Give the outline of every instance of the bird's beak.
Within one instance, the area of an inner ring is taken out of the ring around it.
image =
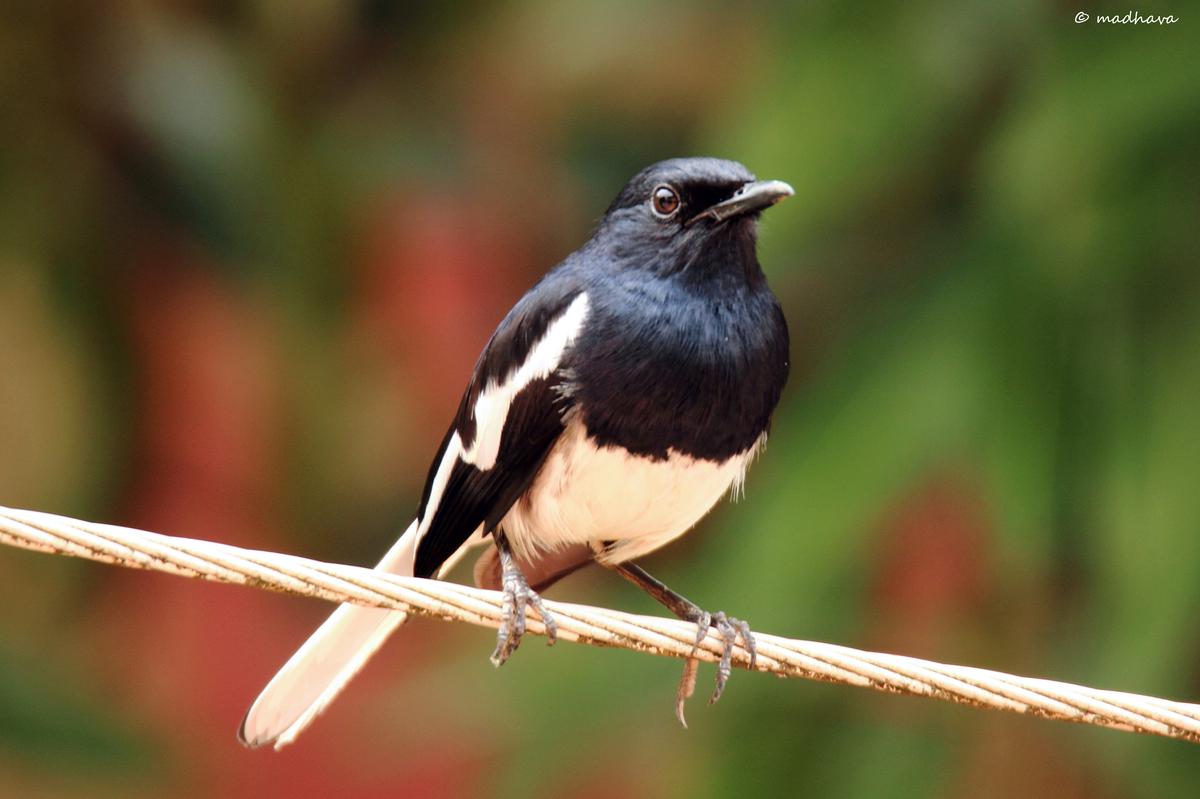
[[[731,197],[704,210],[687,221],[684,226],[689,226],[703,219],[711,219],[715,224],[733,217],[762,210],[794,194],[792,187],[783,181],[771,180],[746,183]]]

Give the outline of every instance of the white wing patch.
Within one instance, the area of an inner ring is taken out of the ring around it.
[[[551,323],[543,337],[533,346],[524,363],[501,382],[490,381],[477,399],[473,413],[476,424],[476,435],[472,446],[462,453],[463,460],[482,470],[490,469],[495,465],[505,421],[513,398],[532,381],[544,378],[557,368],[566,349],[579,333],[587,314],[589,302],[586,293],[581,293],[560,316]]]
[[[455,432],[448,443],[431,484],[429,500],[426,506],[424,516],[418,520],[416,539],[418,544],[427,531],[435,515],[451,473],[455,462],[461,458],[463,448],[459,434]]]
[[[512,401],[530,382],[547,377],[558,368],[563,355],[582,329],[589,307],[587,293],[581,293],[571,303],[548,327],[544,335],[534,344],[523,363],[500,381],[491,380],[479,395],[472,410],[476,428],[474,440],[469,448],[464,448],[459,433],[455,432],[448,443],[431,484],[430,494],[424,516],[420,520],[417,535],[418,541],[423,537],[436,514],[455,462],[460,460],[486,472],[495,465],[504,428]]]

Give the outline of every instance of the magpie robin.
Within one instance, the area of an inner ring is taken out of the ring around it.
[[[540,615],[552,644],[555,628],[536,591],[589,562],[600,562],[641,586],[681,618],[697,623],[697,645],[714,625],[726,643],[713,701],[723,689],[738,634],[753,654],[753,637],[744,622],[703,611],[631,562],[687,532],[725,493],[739,490],[749,463],[761,448],[788,374],[788,331],[779,304],[770,290],[756,256],[757,219],[761,211],[794,192],[785,182],[759,181],[740,163],[707,158],[660,161],[635,175],[612,203],[590,240],[542,278],[509,312],[484,348],[428,474],[415,519],[376,568],[401,575],[443,576],[472,545],[493,542],[475,566],[475,582],[505,592],[504,615],[492,661],[501,665],[520,643],[528,605]],[[343,604],[273,677],[246,714],[238,737],[249,746],[288,744],[322,711],[405,617],[405,613]]]

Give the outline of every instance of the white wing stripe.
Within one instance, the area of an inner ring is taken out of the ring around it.
[[[456,431],[450,438],[431,484],[429,497],[423,517],[418,520],[418,525],[416,536],[418,542],[422,539],[435,515],[451,473],[455,462],[461,458],[462,452],[462,445],[460,435]]]
[[[581,330],[588,311],[589,300],[586,293],[581,293],[560,316],[551,323],[543,337],[532,347],[524,363],[500,383],[490,382],[480,394],[473,409],[476,423],[476,435],[471,447],[462,454],[463,460],[482,470],[491,469],[495,464],[506,419],[513,398],[532,381],[544,378],[557,368],[564,352]]]
[[[546,377],[558,367],[564,353],[580,332],[587,315],[589,304],[586,292],[575,298],[564,312],[551,323],[543,336],[532,347],[525,361],[500,383],[491,380],[478,397],[473,410],[476,427],[475,438],[470,448],[464,450],[461,438],[457,432],[451,436],[433,479],[425,512],[419,523],[416,537],[419,542],[428,529],[436,513],[455,463],[460,460],[485,471],[495,466],[504,427],[513,398],[532,381]]]

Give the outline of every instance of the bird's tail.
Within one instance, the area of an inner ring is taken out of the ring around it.
[[[389,636],[408,616],[403,612],[347,604],[343,604],[322,624],[271,680],[250,707],[238,732],[239,739],[248,746],[255,747],[272,744],[278,749],[290,743],[323,711]],[[413,574],[417,524],[415,520],[375,568],[407,577]]]

